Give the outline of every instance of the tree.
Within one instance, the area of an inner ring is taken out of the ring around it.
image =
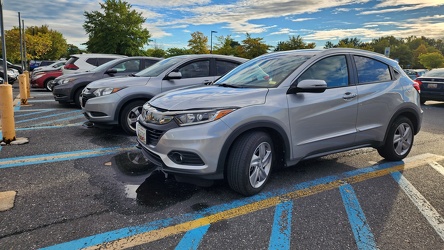
[[[88,40],[85,44],[87,47],[88,51],[95,53],[103,53],[118,54],[132,56],[141,54],[143,46],[148,45],[151,36],[149,32],[146,28],[142,28],[142,25],[146,20],[141,13],[131,10],[131,5],[125,1],[117,0],[105,0],[104,3],[99,3],[103,13],[98,11],[84,12],[86,20],[83,26],[88,36]]]
[[[428,69],[436,68],[444,66],[444,56],[439,52],[433,52],[431,53],[425,53],[420,55],[419,58],[420,63],[426,67]]]
[[[50,29],[48,25],[43,25],[41,26],[31,26],[26,28],[25,33],[32,36],[39,36],[42,34],[47,34],[49,37],[50,43],[48,51],[40,57],[36,59],[49,60],[56,60],[66,55],[66,52],[68,48],[68,45],[66,40],[60,32]]]
[[[191,35],[192,38],[188,41],[188,46],[191,48],[189,49],[192,54],[209,54],[210,52],[208,49],[208,44],[207,46],[208,41],[208,37],[207,37],[201,32],[200,32],[196,31],[198,32],[193,32]]]
[[[84,52],[85,51],[83,51],[79,48],[76,46],[72,44],[68,44],[68,46],[66,54],[65,53],[64,57],[67,58],[71,55],[76,54],[80,54]]]
[[[263,42],[263,38],[252,38],[250,34],[248,33],[246,34],[247,38],[242,41],[242,52],[240,53],[241,57],[248,58],[246,59],[251,59],[261,55],[267,53],[268,51],[272,46],[268,45]]]
[[[298,50],[296,49],[312,49],[316,47],[316,44],[314,43],[305,43],[302,38],[298,35],[297,37],[293,36],[289,37],[289,40],[287,41],[280,41],[274,50],[275,51]]]
[[[192,54],[191,51],[185,48],[179,49],[181,48],[170,48],[168,49],[167,49],[166,53],[166,57],[169,57],[181,55]]]

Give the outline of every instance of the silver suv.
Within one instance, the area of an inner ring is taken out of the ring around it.
[[[351,49],[289,51],[266,54],[246,62],[209,86],[172,91],[157,96],[145,104],[137,125],[138,142],[145,157],[162,168],[164,172],[173,174],[181,179],[196,177],[209,180],[225,178],[232,189],[244,195],[255,195],[264,187],[273,169],[293,165],[302,160],[363,147],[373,147],[387,160],[400,160],[407,156],[413,145],[414,135],[419,132],[422,120],[422,112],[419,102],[419,94],[412,81],[395,61],[373,52]]]
[[[247,60],[246,59],[230,56],[203,54],[201,55],[187,55],[172,57],[163,60],[129,77],[99,80],[88,84],[81,95],[81,104],[86,118],[96,126],[110,126],[119,125],[127,133],[131,135],[136,135],[136,122],[142,108],[142,105],[159,93],[177,88],[193,85],[202,85],[210,83],[214,81],[219,77]]]

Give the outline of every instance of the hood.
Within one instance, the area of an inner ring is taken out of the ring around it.
[[[122,77],[112,77],[98,80],[94,81],[89,84],[88,83],[88,88],[95,88],[93,89],[108,87],[112,88],[115,87],[123,87],[136,86],[145,85],[150,79],[150,77],[135,77],[126,76]]]
[[[171,91],[157,96],[150,101],[150,104],[155,107],[171,111],[197,109],[203,109],[223,107],[242,107],[261,104],[265,103],[266,97],[268,90],[267,88],[235,88],[223,87],[211,85],[202,87],[177,90],[178,91]]]

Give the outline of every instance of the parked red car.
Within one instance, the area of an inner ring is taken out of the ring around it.
[[[63,75],[62,74],[61,68],[60,70],[46,71],[37,72],[37,73],[32,75],[31,82],[31,87],[34,88],[44,88],[48,91],[52,91],[52,85],[47,83],[49,83],[59,76]]]

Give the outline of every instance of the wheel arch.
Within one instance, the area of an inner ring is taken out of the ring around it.
[[[120,120],[121,110],[130,103],[136,101],[146,101],[150,100],[153,96],[149,94],[141,93],[140,94],[132,95],[126,97],[121,100],[118,104],[116,108],[114,116],[117,121],[119,121]]]
[[[414,135],[415,135],[420,131],[422,119],[421,115],[420,114],[419,115],[417,110],[411,107],[406,107],[397,111],[391,118],[384,136],[383,145],[387,139],[387,138],[391,124],[397,119],[402,116],[408,118],[412,123],[414,131]]]
[[[226,176],[226,160],[235,141],[241,136],[246,133],[254,131],[263,131],[270,135],[275,149],[277,159],[284,165],[290,157],[290,143],[284,129],[278,124],[274,122],[268,121],[256,121],[245,124],[234,130],[227,139],[224,144],[222,148],[221,152],[219,156],[218,163],[217,172]]]
[[[75,101],[75,96],[77,92],[82,90],[84,88],[90,83],[92,82],[90,81],[84,81],[86,82],[81,82],[77,84],[75,84],[70,92],[70,99],[74,101]]]

